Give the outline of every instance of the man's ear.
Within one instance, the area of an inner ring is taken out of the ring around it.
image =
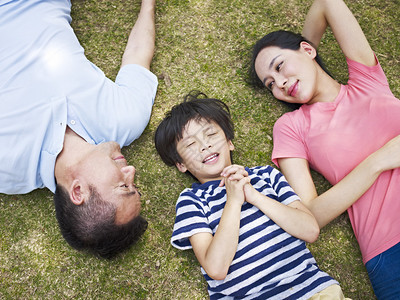
[[[79,179],[74,179],[70,187],[69,192],[70,198],[72,202],[76,205],[80,205],[84,203],[88,198],[90,193],[89,192],[89,188],[81,183]]]
[[[180,172],[185,173],[187,170],[186,166],[182,163],[177,162],[176,165],[176,166]]]
[[[303,40],[300,44],[300,48],[308,54],[313,59],[315,58],[317,53],[315,48],[310,44],[304,41]]]

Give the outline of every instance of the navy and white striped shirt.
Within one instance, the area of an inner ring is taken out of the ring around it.
[[[339,284],[327,274],[319,269],[314,258],[306,247],[305,242],[290,235],[277,225],[255,206],[245,202],[242,207],[239,235],[239,241],[236,253],[229,269],[227,277],[223,280],[214,280],[207,275],[203,268],[200,268],[207,282],[210,299],[228,299],[232,298],[249,299],[307,299],[316,293],[333,284]],[[218,187],[219,181],[211,181],[203,184],[195,183],[180,194],[176,206],[176,218],[171,241],[172,245],[180,250],[192,248],[189,239],[194,234],[206,232],[215,235],[226,200],[226,187]],[[246,168],[251,179],[251,184],[261,193],[286,205],[299,199],[280,172],[270,166]]]

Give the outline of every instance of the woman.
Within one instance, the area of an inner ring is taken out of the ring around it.
[[[400,295],[400,218],[396,216],[400,211],[400,172],[398,168],[400,123],[400,102],[391,92],[382,68],[355,18],[342,0],[316,0],[311,7],[306,18],[302,36],[282,31],[271,33],[256,43],[253,54],[253,72],[262,84],[268,88],[277,99],[290,103],[301,104],[300,108],[281,117],[274,126],[274,147],[272,159],[280,168],[290,184],[317,218],[321,228],[347,209],[375,293],[380,300]],[[348,85],[341,85],[324,70],[314,45],[318,45],[329,24],[346,58],[349,72]],[[320,173],[335,186],[318,197],[310,172],[310,167]]]

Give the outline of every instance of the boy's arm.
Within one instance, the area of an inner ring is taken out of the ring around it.
[[[212,278],[216,280],[223,280],[226,276],[236,252],[239,238],[240,218],[241,208],[244,201],[244,186],[249,182],[249,178],[242,176],[241,180],[231,181],[226,184],[227,200],[216,232],[214,236],[208,233],[202,233],[196,234],[190,237],[190,242],[197,259],[207,274]]]
[[[245,186],[245,191],[246,201],[257,207],[280,227],[291,235],[310,243],[314,242],[318,238],[319,232],[319,227],[315,218],[312,214],[299,200],[293,202],[288,205],[283,204],[258,192],[250,183]]]
[[[294,236],[308,242],[313,242],[318,238],[319,232],[319,227],[315,218],[309,210],[299,201],[295,201],[287,205],[285,205],[258,192],[249,182],[249,183],[244,186],[245,200],[259,209],[285,231]],[[223,176],[225,184],[238,179],[237,178],[238,174],[245,174],[242,176],[248,176],[248,175],[243,166],[233,165],[224,169],[221,175]]]

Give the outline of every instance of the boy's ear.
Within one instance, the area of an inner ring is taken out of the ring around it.
[[[176,165],[176,166],[180,172],[185,173],[187,170],[186,166],[182,163],[177,162]]]
[[[230,140],[228,140],[229,148],[230,151],[233,151],[235,148],[232,141]]]
[[[316,50],[313,46],[308,43],[304,41],[303,40],[300,44],[300,48],[308,54],[313,60],[316,56]]]

